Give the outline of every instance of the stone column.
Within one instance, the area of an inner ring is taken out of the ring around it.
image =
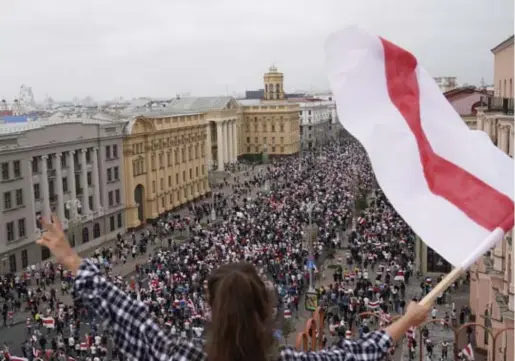
[[[86,155],[87,149],[81,149],[81,159],[80,161],[81,165],[82,179],[83,191],[82,202],[83,215],[87,216],[90,212],[89,205],[88,193],[87,172],[87,168]]]
[[[56,171],[56,183],[57,201],[58,205],[57,206],[57,215],[60,221],[64,221],[65,217],[64,212],[64,194],[63,189],[62,176],[61,161],[62,153],[56,153],[54,160],[54,167]]]
[[[233,151],[233,160],[236,161],[238,160],[238,136],[236,120],[233,120],[232,123],[232,135],[233,141],[232,139]]]
[[[234,156],[233,141],[234,139],[232,125],[232,120],[228,120],[230,121],[227,121],[227,127],[228,139],[227,143],[228,153],[228,162],[232,163],[234,160]]]
[[[92,179],[94,183],[94,210],[100,214],[102,210],[100,194],[100,186],[99,171],[98,152],[98,148],[94,147],[96,148],[93,148],[93,166]]]
[[[223,124],[222,122],[218,122],[217,124],[216,122],[217,128],[217,164],[218,162],[217,170],[219,171],[223,171],[224,169],[224,145]]]
[[[35,212],[36,207],[35,206],[34,187],[32,167],[33,160],[34,159],[30,158],[28,164],[29,164],[28,173],[27,171],[30,187],[30,195],[31,195],[30,199],[33,212]],[[33,215],[33,222],[34,232],[36,232],[38,228],[37,225],[37,220],[34,214]]]
[[[47,165],[48,155],[42,155],[42,173],[40,179],[41,188],[43,195],[43,213],[44,216],[47,221],[51,214],[50,204],[50,200],[48,180],[48,170]]]
[[[229,138],[228,129],[228,123],[229,122],[225,121],[223,123],[224,143],[223,141],[224,155],[224,162],[227,163],[229,162],[229,149],[228,144],[230,140]]]
[[[75,172],[74,157],[75,151],[70,151],[69,154],[69,160],[68,164],[69,164],[68,176],[70,188],[71,198],[73,200],[77,198],[76,189],[75,176]]]
[[[211,122],[207,122],[206,140],[205,144],[206,150],[205,148],[206,160],[205,158],[207,170],[210,170],[212,166],[212,153],[211,134],[211,125],[210,127]]]

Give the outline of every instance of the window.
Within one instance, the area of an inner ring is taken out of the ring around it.
[[[4,192],[4,210],[8,210],[12,208],[11,192]]]
[[[49,259],[51,256],[50,250],[46,247],[42,247],[41,252],[41,258],[43,261]]]
[[[107,146],[105,146],[106,159],[110,159],[111,157],[111,148],[108,144]]]
[[[16,205],[19,206],[23,206],[23,189],[17,189],[16,192]]]
[[[115,191],[115,198],[116,204],[120,204],[121,203],[120,198],[120,190],[118,189],[116,190]]]
[[[113,169],[109,168],[107,170],[107,181],[110,182],[112,181],[112,170]]]
[[[196,172],[196,177],[199,177],[199,168],[197,165],[195,169],[196,170],[195,174]]]
[[[186,148],[181,148],[181,160],[184,164],[186,162],[185,149]]]
[[[48,170],[52,170],[53,168],[52,156],[50,155],[48,155],[46,159],[47,167]]]
[[[280,132],[284,132],[284,124],[280,124]]]
[[[6,223],[6,230],[7,242],[11,242],[15,240],[15,230],[14,221],[11,221]]]
[[[38,158],[33,158],[31,164],[32,162],[32,173],[38,173]]]
[[[164,190],[164,178],[161,178],[160,181],[160,189],[161,191]]]
[[[152,155],[151,158],[151,165],[152,171],[155,171],[156,169],[156,159],[154,155]]]
[[[87,185],[90,186],[92,185],[92,176],[91,172],[87,172]]]
[[[275,132],[275,124],[272,124],[271,127],[272,132]]]
[[[113,153],[113,158],[118,158],[118,148],[116,144],[115,143],[112,147]]]
[[[110,207],[113,206],[113,193],[114,192],[110,191],[108,193],[108,204]]]
[[[68,188],[67,177],[63,177],[62,180],[62,182],[63,192],[66,193],[68,192]]]
[[[184,170],[182,173],[183,182],[187,181],[186,180],[186,173]]]
[[[159,155],[159,168],[163,168],[164,166],[164,155],[165,154],[161,153]]]
[[[85,243],[89,242],[89,229],[86,227],[84,227],[83,230],[83,235],[82,239],[83,243]]]
[[[152,182],[152,193],[156,193],[156,182],[154,179]]]
[[[85,154],[86,156],[86,163],[88,163],[88,165],[91,161],[91,153],[89,149],[87,149]]]
[[[122,215],[120,212],[117,216],[117,224],[118,228],[122,228],[123,226],[123,222]]]
[[[247,139],[247,143],[250,143],[250,137],[245,138]]]
[[[20,162],[21,161],[17,160],[13,162],[13,167],[14,177],[16,178],[20,178],[21,176],[21,169]]]
[[[26,236],[25,219],[26,218],[23,218],[18,220],[18,230],[19,238],[23,238]]]
[[[179,183],[179,174],[177,173],[175,174],[176,178],[175,176],[176,180],[176,187]]]
[[[25,269],[27,268],[29,264],[28,259],[28,251],[26,250],[22,250],[21,255],[22,268]]]
[[[114,216],[110,216],[109,221],[110,219],[110,230],[112,233],[115,229],[115,220]]]
[[[34,196],[35,200],[40,200],[40,185],[38,183],[33,185]]]
[[[168,176],[168,187],[172,187],[172,177],[170,176]]]
[[[168,167],[171,166],[171,153],[167,153],[167,165]]]
[[[1,164],[2,178],[2,180],[9,180],[9,163],[5,162]]]
[[[61,168],[66,168],[67,164],[66,160],[67,158],[67,152],[66,154],[62,154],[61,157]]]
[[[114,167],[113,170],[113,176],[114,180],[119,180],[119,169],[118,167]]]
[[[16,260],[16,256],[15,254],[11,254],[10,256],[9,254],[9,262],[10,272],[15,273],[17,270]]]
[[[93,210],[94,209],[93,204],[93,196],[89,196],[88,199],[88,206],[90,210]]]
[[[93,229],[93,236],[94,240],[95,238],[99,238],[100,236],[100,227],[99,223],[95,223]]]
[[[161,207],[164,208],[165,208],[165,199],[163,196],[161,199]]]
[[[191,167],[189,170],[189,179],[190,181],[193,177],[192,176],[193,173]]]

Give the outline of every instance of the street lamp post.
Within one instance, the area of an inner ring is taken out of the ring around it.
[[[216,220],[217,214],[216,216],[215,201],[215,195],[213,190],[212,193],[212,200],[211,217],[211,221],[215,222]]]
[[[70,212],[70,218],[68,224],[68,236],[71,241],[73,238],[73,247],[78,242],[80,245],[82,236],[82,218],[78,211],[81,209],[81,202],[77,199],[70,199],[65,202],[65,206]],[[80,230],[80,232],[76,231]]]
[[[308,260],[309,282],[309,292],[314,292],[313,278],[314,258],[314,239],[313,241],[314,236],[312,220],[312,215],[314,204],[310,203],[307,207],[308,216],[309,224],[307,233],[308,239]]]

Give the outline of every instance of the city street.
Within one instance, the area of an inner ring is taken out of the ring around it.
[[[9,346],[14,355],[21,355],[20,347],[27,337],[26,319],[30,314],[26,312],[20,312],[14,316],[14,325],[9,327],[0,327],[0,344]],[[235,178],[239,178],[240,183],[249,179],[259,173],[265,171],[266,166],[259,165],[255,167],[254,171],[249,170],[248,176],[245,176],[246,170],[235,173],[216,173],[210,176],[210,184],[224,184],[223,180],[227,180],[229,186],[224,186],[215,190],[215,192],[222,193],[227,197],[233,196],[232,186]],[[149,245],[147,254],[141,255],[135,258],[128,257],[126,264],[117,265],[113,269],[113,274],[119,276],[126,277],[133,273],[136,265],[146,261],[148,252],[153,252],[153,250],[160,246],[161,242],[157,241],[155,246]],[[58,299],[62,301],[66,304],[72,304],[72,297],[68,295],[61,295],[58,290]],[[188,207],[184,207],[173,213],[188,217],[189,213]],[[256,186],[248,197],[254,197],[262,188]],[[89,326],[83,323],[82,330],[83,334],[89,331]],[[81,255],[86,256],[92,255],[95,250],[91,249]],[[210,197],[198,202],[200,204],[212,201]],[[115,240],[103,244],[103,246],[109,246],[114,245]],[[140,238],[142,231],[137,231],[136,236]],[[176,236],[180,235],[177,232]]]

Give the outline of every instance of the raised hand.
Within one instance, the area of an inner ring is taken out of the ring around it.
[[[80,266],[82,260],[70,245],[63,231],[61,223],[56,216],[52,216],[52,222],[41,217],[41,223],[46,232],[43,232],[41,237],[36,243],[49,249],[58,262],[62,264],[66,268],[75,274]]]

